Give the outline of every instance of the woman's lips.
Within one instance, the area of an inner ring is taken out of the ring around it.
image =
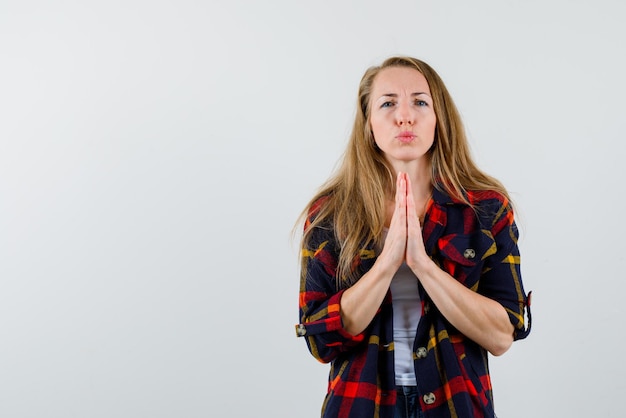
[[[407,143],[412,141],[415,139],[415,135],[413,133],[409,132],[404,132],[400,134],[396,137],[400,142]]]

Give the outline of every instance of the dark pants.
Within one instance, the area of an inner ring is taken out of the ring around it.
[[[397,386],[397,400],[394,418],[422,418],[423,416],[420,408],[420,404],[417,395],[417,388],[413,386]]]

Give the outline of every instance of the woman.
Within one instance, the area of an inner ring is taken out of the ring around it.
[[[322,188],[305,209],[300,298],[300,324],[296,326],[297,335],[305,337],[309,350],[320,362],[331,362],[328,390],[322,409],[322,417],[494,417],[487,351],[497,356],[506,352],[514,340],[525,338],[531,329],[524,326],[524,310],[530,305],[521,281],[516,227],[508,194],[500,182],[480,171],[472,160],[458,111],[441,79],[428,64],[410,57],[390,57],[380,66],[368,69],[360,82],[356,120],[341,168]]]

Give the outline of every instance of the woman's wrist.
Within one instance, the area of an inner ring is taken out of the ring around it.
[[[429,277],[432,275],[433,269],[437,268],[436,264],[432,260],[432,259],[425,254],[424,255],[413,258],[409,261],[407,261],[407,265],[420,280],[423,278]]]

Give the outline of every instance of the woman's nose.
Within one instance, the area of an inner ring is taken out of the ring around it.
[[[412,111],[409,105],[405,103],[402,103],[398,105],[396,114],[397,122],[400,126],[407,125],[413,125],[415,121],[414,113]]]

